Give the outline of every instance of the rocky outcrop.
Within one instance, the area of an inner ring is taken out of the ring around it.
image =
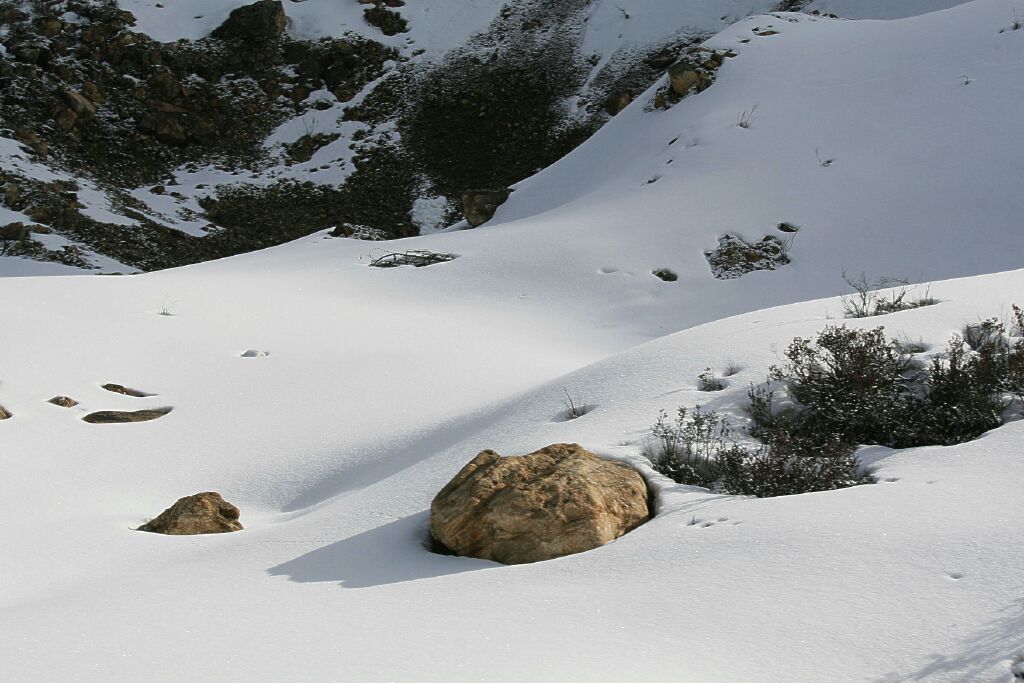
[[[227,501],[217,492],[204,492],[181,498],[154,519],[138,528],[137,530],[172,535],[191,535],[232,532],[242,530],[243,526],[239,523],[240,512],[238,508]]]
[[[237,8],[231,12],[227,20],[211,33],[215,37],[223,40],[238,41],[271,41],[281,36],[285,29],[287,20],[283,7],[279,0],[260,0],[255,3]]]
[[[645,480],[628,465],[603,459],[574,444],[555,444],[525,456],[502,457],[493,451],[485,450],[468,463],[435,497],[431,506],[430,528],[433,538],[456,554],[512,564],[535,562],[593,549],[614,540],[649,519],[649,498]]]
[[[464,215],[471,227],[477,227],[485,223],[493,217],[498,207],[506,201],[511,194],[511,190],[506,188],[490,189],[467,190],[462,195]]]
[[[718,247],[712,250],[706,250],[705,255],[714,276],[719,279],[734,279],[751,272],[759,270],[774,270],[779,267],[790,263],[789,250],[792,244],[791,240],[783,241],[770,234],[755,242],[748,242],[737,236],[727,234],[720,237]]]

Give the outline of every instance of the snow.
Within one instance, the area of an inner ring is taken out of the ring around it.
[[[465,0],[455,3],[438,0],[417,0],[394,10],[406,18],[410,26],[410,32],[388,37],[364,20],[363,12],[368,6],[352,0],[286,0],[282,5],[289,20],[287,31],[298,38],[313,39],[353,33],[399,49],[405,53],[421,50],[435,56],[465,41],[472,34],[485,28],[497,14],[503,3],[497,0]],[[226,20],[233,9],[250,3],[245,0],[176,0],[161,3],[154,0],[118,0],[119,7],[132,12],[137,20],[135,29],[163,42],[171,42],[181,39],[195,40],[206,36]]]
[[[0,658],[18,680],[383,680],[1006,681],[1024,652],[1019,549],[1024,541],[1022,421],[1012,422],[966,445],[901,450],[862,449],[879,484],[775,499],[740,498],[675,484],[650,471],[639,453],[659,409],[704,404],[744,426],[746,395],[792,339],[840,322],[920,338],[934,354],[966,323],[1002,314],[1024,298],[1020,141],[1017,130],[1024,32],[997,33],[1008,21],[1002,0],[977,0],[961,7],[900,21],[841,21],[787,14],[752,17],[724,30],[708,44],[736,50],[713,87],[664,111],[645,111],[648,92],[568,157],[523,183],[486,226],[373,245],[319,233],[273,249],[168,271],[120,277],[0,278],[0,404],[14,415],[0,424],[0,632]],[[481,448],[515,455],[564,440],[637,465],[658,494],[654,520],[598,550],[532,565],[514,566],[431,554],[424,547],[430,498]],[[842,321],[841,271],[930,280],[937,305],[856,321]],[[799,225],[788,266],[724,281],[713,278],[702,253],[724,232],[759,239],[784,220]],[[170,538],[131,531],[185,494],[217,489],[242,510],[242,533]],[[460,259],[421,268],[369,268],[371,254],[382,247],[456,253]],[[84,424],[87,411],[174,407],[153,422],[119,425]],[[563,387],[594,408],[576,420],[564,421]],[[698,375],[710,366],[727,386],[718,393],[699,392]],[[154,394],[140,399],[104,391],[110,381]],[[736,114],[758,104],[751,128],[737,128]],[[69,410],[45,403],[56,393],[81,401]],[[650,272],[667,266],[680,276],[663,283]],[[751,29],[772,25],[779,34],[757,37]],[[814,149],[836,161],[822,168]]]

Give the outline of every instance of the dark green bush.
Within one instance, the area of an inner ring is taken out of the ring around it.
[[[775,392],[766,385],[748,391],[751,434],[762,443],[756,451],[733,442],[728,422],[714,413],[680,407],[673,423],[662,410],[645,451],[655,470],[680,483],[698,485],[727,493],[766,497],[836,489],[867,482],[854,452],[859,444],[879,444],[897,448],[928,445],[948,445],[969,441],[1000,425],[1014,394],[1024,407],[1024,311],[1015,305],[1013,327],[1008,335],[1006,325],[993,318],[968,327],[963,337],[953,336],[945,352],[933,358],[927,367],[915,360],[898,340],[887,338],[882,327],[871,330],[849,329],[844,325],[826,327],[814,340],[795,338],[785,353],[787,364],[771,368],[770,381],[787,389],[797,408],[782,412],[776,408]]]

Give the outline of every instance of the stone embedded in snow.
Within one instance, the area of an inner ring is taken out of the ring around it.
[[[4,420],[8,419],[13,416],[13,415],[2,407],[4,406],[0,406],[0,420]]]
[[[226,501],[218,492],[204,492],[181,498],[154,519],[138,528],[137,530],[172,535],[191,535],[232,532],[244,529],[239,521],[240,513],[239,508]]]
[[[686,95],[692,88],[701,84],[703,78],[696,65],[684,60],[676,63],[670,66],[667,71],[672,89],[679,95]]]
[[[740,237],[726,234],[719,238],[719,245],[715,250],[705,250],[705,256],[715,277],[719,279],[734,279],[757,270],[774,270],[779,266],[791,263],[787,252],[791,243],[783,241],[772,235],[768,235],[756,242],[747,242]]]
[[[650,518],[647,484],[637,471],[623,463],[606,460],[587,451],[577,444],[553,444],[528,455],[503,457],[491,450],[484,450],[465,466],[436,496],[431,505],[430,531],[434,538],[456,554],[512,564],[536,562],[593,549],[616,539]]]
[[[462,194],[464,212],[467,222],[473,227],[477,227],[485,223],[493,217],[498,207],[506,201],[511,194],[511,190],[506,188],[488,189],[467,190]]]
[[[171,412],[171,407],[131,411],[100,411],[89,414],[82,418],[85,422],[97,424],[115,424],[141,422],[149,421],[157,419]]]
[[[54,405],[65,408],[69,408],[78,405],[77,401],[69,397],[61,395],[57,395],[47,401],[47,402]]]
[[[111,383],[103,384],[101,388],[111,392],[134,397],[147,397],[153,395],[135,389],[129,388],[119,384]]]
[[[246,358],[260,358],[269,356],[269,352],[260,350],[247,350],[241,354],[241,357]]]

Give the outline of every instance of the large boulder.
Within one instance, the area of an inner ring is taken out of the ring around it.
[[[238,508],[227,501],[217,492],[204,492],[181,498],[156,518],[138,528],[137,530],[172,535],[190,535],[231,532],[243,529],[239,521],[240,512]]]
[[[227,20],[212,32],[213,36],[222,40],[241,41],[272,41],[279,37],[286,28],[287,18],[280,0],[260,0],[255,3],[237,8],[231,12]]]
[[[489,189],[467,190],[462,194],[464,214],[470,226],[475,228],[491,219],[499,206],[507,200],[511,192],[507,187],[498,189]]]
[[[484,450],[471,461],[437,494],[431,505],[430,530],[435,539],[456,554],[512,564],[536,562],[596,548],[621,536],[649,519],[649,497],[646,483],[637,471],[624,463],[605,460],[587,451],[577,444],[554,444],[528,455],[503,457],[490,450]]]

